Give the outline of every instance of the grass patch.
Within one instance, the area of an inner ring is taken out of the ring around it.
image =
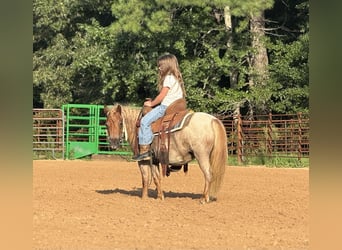
[[[63,159],[63,153],[60,151],[56,152],[49,150],[40,150],[38,151],[33,151],[33,160],[48,160]]]
[[[256,156],[252,156],[244,157],[243,162],[239,164],[237,156],[229,156],[228,159],[228,165],[233,166],[241,166],[258,165],[262,165],[268,167],[275,167],[298,168],[309,167],[309,158],[304,158],[298,159],[297,157],[291,156],[271,156],[271,157],[263,155],[260,155]]]

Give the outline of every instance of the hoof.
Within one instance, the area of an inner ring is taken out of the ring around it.
[[[204,204],[212,202],[217,200],[217,198],[215,197],[207,197],[209,198],[202,197],[200,200],[200,204]]]
[[[208,198],[208,200],[204,198],[201,198],[200,200],[200,204],[205,204],[210,202]]]
[[[164,195],[158,195],[157,199],[164,200]]]

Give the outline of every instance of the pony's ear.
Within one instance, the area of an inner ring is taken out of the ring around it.
[[[117,111],[121,116],[122,110],[122,108],[120,104],[118,104],[116,109],[116,113]]]
[[[104,111],[106,115],[113,107],[113,105],[106,105],[105,107],[104,105]]]

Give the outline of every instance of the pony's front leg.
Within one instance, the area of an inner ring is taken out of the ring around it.
[[[141,173],[142,181],[142,189],[141,198],[143,199],[148,197],[148,193],[149,179],[149,171],[150,165],[145,162],[147,161],[142,161],[137,164],[139,164],[139,168]]]
[[[160,168],[156,165],[152,164],[151,167],[153,179],[156,186],[157,194],[157,198],[164,200],[164,195],[161,186],[161,175],[159,169]]]

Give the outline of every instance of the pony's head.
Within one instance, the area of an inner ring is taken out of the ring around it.
[[[124,135],[124,122],[122,114],[122,109],[121,105],[116,105],[118,106],[106,106],[104,107],[104,111],[106,114],[106,123],[105,123],[107,130],[107,138],[109,142],[111,148],[115,150],[119,147],[121,142],[122,142]]]

